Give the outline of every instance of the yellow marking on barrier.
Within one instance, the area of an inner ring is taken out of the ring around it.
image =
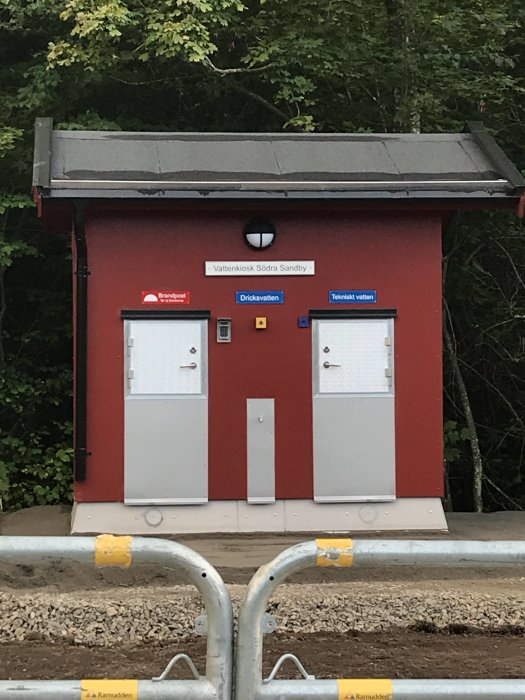
[[[393,700],[393,685],[391,680],[383,679],[338,679],[339,700]]]
[[[132,562],[131,545],[133,537],[129,536],[115,536],[108,534],[97,536],[95,546],[95,565],[100,567],[107,566],[114,566],[118,567],[129,568]]]
[[[88,679],[81,681],[81,700],[138,700],[138,680],[94,680]]]
[[[351,539],[316,539],[316,544],[318,549],[316,566],[328,566],[345,567],[352,566],[353,560],[353,545]]]

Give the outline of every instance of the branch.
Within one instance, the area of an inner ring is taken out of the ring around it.
[[[246,68],[242,67],[232,68],[220,68],[213,63],[209,58],[205,55],[203,63],[214,72],[220,75],[241,74],[250,74],[263,72],[270,68],[276,64],[271,63],[255,68]]]
[[[523,509],[518,502],[513,499],[500,488],[488,477],[484,474],[484,480],[497,491],[512,503],[518,510],[522,511]]]
[[[525,291],[525,283],[520,274],[510,254],[506,248],[496,239],[492,239],[496,245],[502,249],[509,260],[510,263],[518,280]]]
[[[482,241],[482,242],[478,244],[470,254],[469,254],[464,263],[464,267],[468,267],[469,266],[471,262],[480,250],[486,245],[486,241]]]
[[[499,390],[497,386],[492,383],[489,379],[481,373],[473,366],[469,364],[461,358],[458,358],[458,361],[481,378],[502,400],[508,408],[514,417],[515,420],[522,428],[525,432],[525,423],[504,394]]]
[[[257,102],[277,116],[286,121],[290,118],[287,114],[261,96],[236,82],[228,80],[229,87]]]
[[[228,80],[228,84],[231,88],[257,102],[277,116],[284,120],[288,121],[289,117],[287,114],[257,93],[254,92],[234,81]],[[265,71],[273,65],[272,63],[256,68],[233,68],[223,69],[219,68],[207,57],[205,57],[203,63],[211,72],[224,79],[233,74],[249,74],[260,73]]]
[[[138,82],[124,80],[124,79],[109,75],[109,79],[129,86],[139,86],[150,85],[158,83],[163,83],[167,82],[167,78],[162,78],[146,81],[136,81]]]

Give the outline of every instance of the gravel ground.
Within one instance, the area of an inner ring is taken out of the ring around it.
[[[268,609],[277,619],[279,634],[291,635],[316,633],[377,632],[394,628],[441,629],[467,628],[485,631],[496,630],[525,631],[525,595],[511,595],[495,586],[494,593],[467,592],[463,589],[436,590],[398,585],[354,584],[282,585],[271,600]],[[145,644],[161,646],[167,643],[199,639],[193,630],[195,618],[203,612],[201,600],[193,588],[188,586],[176,586],[172,588],[109,589],[105,591],[79,591],[75,593],[0,591],[0,643],[30,641],[109,647],[124,643],[129,646]],[[236,610],[244,594],[244,586],[229,586]]]

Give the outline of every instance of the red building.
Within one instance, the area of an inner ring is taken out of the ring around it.
[[[34,191],[48,230],[58,230],[66,220],[73,231],[75,286],[75,504],[72,532],[105,531],[143,533],[355,530],[447,528],[440,499],[443,493],[441,299],[441,232],[455,209],[522,207],[525,181],[482,126],[475,124],[464,134],[194,134],[54,131],[50,119],[37,120]]]

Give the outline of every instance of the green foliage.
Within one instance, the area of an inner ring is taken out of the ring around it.
[[[245,8],[239,0],[176,0],[162,0],[153,4],[145,11],[144,3],[137,0],[108,0],[96,4],[90,0],[69,0],[58,17],[67,24],[66,37],[49,43],[47,56],[50,67],[69,67],[75,64],[81,64],[85,70],[92,72],[105,68],[113,68],[123,62],[162,60],[180,57],[190,62],[201,62],[209,55],[216,52],[217,48],[212,35],[229,25],[232,14],[240,12]]]
[[[449,465],[458,461],[463,455],[463,450],[465,447],[465,443],[471,437],[468,428],[459,426],[456,420],[446,420],[444,423],[444,456],[445,460]]]
[[[0,158],[4,156],[7,152],[13,149],[17,140],[23,135],[20,129],[9,127],[4,127],[0,129]]]
[[[69,289],[59,289],[67,281],[66,250],[55,241],[51,247],[38,240],[40,252],[48,254],[45,262],[38,257],[26,258],[15,264],[14,277],[7,277],[8,292],[6,306],[12,313],[3,338],[4,362],[0,369],[0,497],[7,508],[68,501],[71,497],[71,475],[72,459],[71,436],[71,403],[70,332],[67,316],[69,310],[66,301]],[[23,289],[10,281],[17,277],[25,279]],[[63,259],[59,265],[55,250],[58,246]],[[53,266],[61,273],[50,275]],[[57,308],[61,318],[56,317]]]

